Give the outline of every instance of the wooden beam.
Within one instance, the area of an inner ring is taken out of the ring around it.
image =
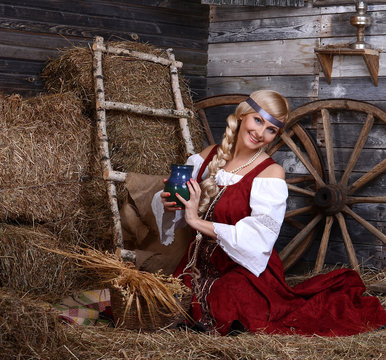
[[[97,129],[99,144],[99,154],[103,171],[105,174],[113,171],[111,165],[108,144],[108,139],[106,125],[106,113],[105,109],[99,106],[105,102],[105,97],[102,67],[102,57],[103,59],[102,51],[104,38],[100,37],[96,37],[93,46],[93,73],[95,89]],[[113,219],[113,233],[115,245],[117,246],[117,251],[119,255],[121,250],[123,247],[123,240],[121,222],[115,184],[113,181],[106,181],[107,191],[108,196]]]
[[[171,80],[171,84],[175,105],[177,110],[183,110],[184,106],[179,84],[178,71],[177,64],[174,53],[172,48],[167,49],[167,53],[170,63],[169,69],[170,69]],[[186,152],[188,156],[189,156],[195,153],[193,144],[188,124],[188,121],[186,117],[180,117],[179,122],[181,130],[182,135],[185,142]]]
[[[194,116],[193,112],[188,109],[174,110],[174,109],[152,108],[142,105],[117,102],[105,101],[103,104],[99,104],[100,107],[104,107],[107,110],[120,110],[133,112],[138,114],[142,114],[152,116],[164,117],[179,118],[184,117],[193,118]]]

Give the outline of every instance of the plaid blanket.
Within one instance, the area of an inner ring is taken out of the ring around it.
[[[94,290],[86,291],[72,295],[63,299],[59,304],[51,305],[55,311],[57,311],[62,319],[70,323],[74,323],[82,325],[92,325],[109,324],[112,319],[111,310],[110,293],[108,289],[103,289],[101,290]]]

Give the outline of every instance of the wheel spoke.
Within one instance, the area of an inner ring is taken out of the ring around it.
[[[345,206],[343,210],[344,212],[352,217],[359,223],[380,240],[385,244],[386,244],[386,235],[384,234],[374,226],[357,214],[351,209],[347,206]]]
[[[278,142],[271,147],[268,148],[267,151],[266,151],[269,156],[271,156],[276,152],[284,145],[285,145],[283,141],[280,141]]]
[[[296,248],[308,234],[312,231],[315,226],[319,223],[323,216],[320,214],[318,214],[294,237],[280,253],[280,257],[283,262]]]
[[[281,136],[282,139],[287,145],[295,154],[303,164],[308,170],[315,180],[318,185],[321,186],[325,185],[324,181],[322,179],[318,173],[312,165],[307,159],[302,152],[290,137],[288,134],[284,133]]]
[[[313,177],[310,175],[306,175],[302,176],[290,178],[287,178],[286,180],[287,184],[293,184],[298,183],[305,182],[313,180]]]
[[[344,186],[347,185],[349,177],[358,159],[362,149],[367,139],[374,122],[374,118],[372,114],[368,114],[367,118],[359,136],[356,144],[351,155],[347,165],[344,173],[339,183]]]
[[[316,145],[310,136],[307,135],[307,131],[298,123],[291,128],[291,129],[297,136],[301,141],[305,149],[309,149],[306,151],[311,163],[316,170],[319,175],[322,176],[324,172],[324,170],[322,164],[322,160],[317,151],[311,151],[311,149],[315,149]]]
[[[359,271],[359,265],[351,239],[347,229],[346,223],[344,217],[341,212],[334,215],[337,219],[340,227],[344,242],[346,248],[350,263],[354,270]]]
[[[286,220],[285,218],[285,222],[297,229],[300,230],[304,229],[305,225],[302,223],[291,218],[287,218]]]
[[[348,197],[346,202],[347,204],[366,203],[386,203],[386,196],[377,196],[375,197]]]
[[[275,152],[279,150],[285,144],[283,140],[280,140],[268,147],[267,151],[266,151],[268,155],[272,156]],[[295,134],[293,130],[289,130],[288,135],[291,137]]]
[[[285,219],[291,218],[291,217],[306,213],[310,211],[313,207],[311,206],[307,206],[298,209],[292,210],[287,211],[285,215]]]
[[[334,219],[331,215],[326,217],[326,222],[324,230],[319,249],[315,265],[314,270],[315,273],[319,273],[321,270],[323,266],[327,250],[328,243]]]
[[[332,138],[331,122],[329,113],[326,109],[322,109],[321,111],[322,115],[322,119],[325,136],[325,140],[327,160],[328,167],[329,179],[330,184],[336,184],[335,171],[335,167],[333,147]]]
[[[384,159],[384,160],[375,166],[368,172],[352,184],[349,189],[348,194],[349,195],[351,194],[360,188],[379,175],[386,171],[386,159]]]
[[[207,119],[205,111],[203,109],[199,109],[197,112],[202,123],[207,139],[210,145],[215,143],[210,127]]]
[[[315,192],[310,190],[304,189],[291,184],[286,183],[289,190],[306,195],[313,197],[315,196]]]

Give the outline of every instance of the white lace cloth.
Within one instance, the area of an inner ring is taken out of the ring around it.
[[[258,277],[265,269],[277,238],[284,218],[286,207],[286,200],[288,196],[288,189],[285,181],[278,178],[257,178],[253,180],[250,199],[251,215],[240,220],[234,225],[219,223],[214,223],[214,230],[217,235],[217,241],[230,258],[250,271]],[[153,196],[152,207],[160,234],[161,242],[165,245],[171,244],[174,239],[174,230],[185,225],[184,210],[176,211],[176,213],[164,212],[159,192]],[[243,176],[232,174],[220,169],[215,178],[218,185],[234,184],[240,180]],[[204,160],[199,154],[194,154],[187,160],[187,164],[194,165],[193,178],[197,177],[200,168]],[[203,175],[204,180],[209,174],[206,169]]]

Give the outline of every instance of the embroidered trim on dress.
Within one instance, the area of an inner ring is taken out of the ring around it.
[[[200,275],[195,281],[192,281],[192,289],[196,296],[197,300],[201,307],[202,315],[200,322],[209,330],[215,330],[215,322],[211,314],[208,305],[207,298],[215,281],[219,278],[220,275],[217,270],[213,265],[210,260],[212,256],[218,245],[217,243],[202,243],[198,245],[200,249],[198,254],[197,263],[197,268],[199,269]]]

